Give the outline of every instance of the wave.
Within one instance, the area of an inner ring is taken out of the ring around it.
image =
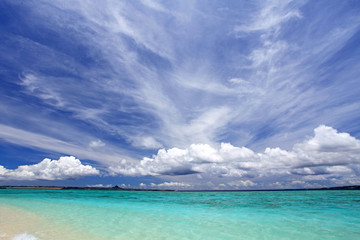
[[[14,237],[12,240],[37,240],[39,239],[35,237],[26,233],[21,233],[23,234],[20,234]]]

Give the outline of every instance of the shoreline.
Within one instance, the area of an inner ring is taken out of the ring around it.
[[[355,185],[351,186],[342,186],[332,187],[316,188],[282,189],[264,189],[242,190],[182,190],[160,189],[148,189],[126,188],[121,188],[116,186],[114,187],[73,187],[67,186],[69,187],[63,186],[0,186],[0,189],[32,189],[55,190],[96,190],[119,191],[151,191],[172,192],[176,191],[183,192],[241,192],[264,191],[303,191],[336,190],[360,190],[360,185]]]

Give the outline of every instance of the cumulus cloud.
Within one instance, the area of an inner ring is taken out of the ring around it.
[[[302,181],[307,180],[325,180],[331,177],[355,177],[360,165],[360,141],[346,133],[340,133],[331,127],[321,125],[314,130],[314,137],[308,139],[301,143],[295,144],[291,150],[285,150],[278,148],[267,148],[262,152],[255,152],[248,148],[244,147],[236,147],[229,143],[222,143],[217,147],[211,146],[207,144],[193,144],[184,149],[175,148],[167,149],[160,149],[157,154],[149,158],[146,157],[137,163],[131,163],[124,160],[122,164],[118,166],[114,166],[110,168],[113,174],[118,174],[134,176],[143,176],[147,175],[156,176],[174,176],[193,175],[195,174],[201,178],[208,176],[215,178],[231,179],[227,182],[227,186],[236,187],[250,187],[258,185],[255,181],[273,177],[288,179],[290,184],[298,184]],[[234,178],[238,180],[230,180]]]
[[[347,152],[359,150],[360,146],[360,141],[355,138],[351,136],[347,133],[338,133],[337,130],[327,126],[322,125],[314,130],[315,134],[315,137],[301,144],[295,146],[296,149],[300,149],[312,151],[325,152]]]
[[[14,170],[7,169],[0,165],[0,180],[57,180],[72,179],[87,176],[92,176],[97,175],[101,172],[95,168],[89,165],[83,165],[79,160],[72,156],[63,156],[57,160],[53,160],[46,158],[39,163],[31,165],[23,165]]]

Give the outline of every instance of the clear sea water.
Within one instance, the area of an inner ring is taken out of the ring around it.
[[[21,239],[52,239],[55,233],[59,239],[66,239],[62,234],[74,232],[74,239],[79,239],[81,235],[86,239],[197,239],[290,239],[360,239],[360,191],[270,191],[248,192],[147,192],[123,191],[58,190],[7,189],[0,189],[0,206],[23,211],[39,217],[43,221],[40,226],[27,229],[22,228],[17,234],[23,234]],[[7,216],[3,213],[0,217],[6,223]],[[0,220],[0,230],[5,238],[6,234],[2,228]],[[50,230],[52,226],[56,226],[56,230]],[[33,220],[24,220],[29,222]]]

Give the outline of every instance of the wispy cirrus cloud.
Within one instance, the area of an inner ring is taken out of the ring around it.
[[[283,23],[285,23],[294,18],[301,18],[302,16],[301,11],[298,9],[307,2],[303,1],[296,2],[291,0],[281,1],[282,2],[274,1],[266,1],[260,2],[259,6],[255,10],[254,8],[255,13],[250,18],[250,23],[238,25],[234,28],[235,32],[254,32],[258,31],[262,32],[271,31],[279,31]]]
[[[82,21],[72,25],[71,35],[80,40],[79,45],[93,48],[85,50],[93,57],[98,56],[100,65],[89,71],[87,67],[79,61],[69,60],[73,69],[77,69],[76,76],[68,78],[49,76],[39,72],[33,72],[22,77],[22,85],[28,93],[41,99],[47,104],[59,109],[72,112],[74,116],[112,134],[118,134],[128,143],[133,143],[134,147],[185,146],[195,142],[214,143],[223,135],[229,134],[231,142],[236,137],[227,129],[235,127],[237,133],[244,133],[244,144],[257,144],[271,136],[278,137],[282,128],[274,129],[270,135],[264,133],[265,123],[273,129],[277,124],[287,128],[287,135],[292,134],[294,128],[304,134],[317,125],[323,123],[316,115],[328,97],[329,91],[319,89],[314,100],[315,88],[304,88],[304,83],[312,81],[309,77],[321,63],[308,62],[314,56],[328,58],[353,35],[358,23],[351,23],[343,20],[348,26],[332,31],[309,42],[291,41],[284,34],[289,31],[287,23],[301,24],[304,19],[301,9],[307,2],[297,3],[289,1],[279,3],[268,1],[252,7],[254,14],[248,19],[250,23],[244,24],[228,23],[237,34],[228,36],[236,44],[236,36],[242,41],[254,41],[255,45],[238,54],[239,64],[235,62],[228,66],[225,74],[217,73],[218,63],[214,55],[208,53],[212,51],[187,52],[186,47],[198,42],[188,38],[187,33],[177,33],[169,28],[165,19],[172,19],[175,27],[182,30],[194,22],[191,29],[199,33],[206,33],[207,29],[216,25],[216,11],[204,12],[192,5],[187,6],[189,11],[176,15],[172,5],[151,2],[137,3],[106,3],[99,12],[96,3],[59,4],[55,1],[50,4],[38,3],[42,13],[33,10],[37,16],[49,18],[45,12],[58,11],[68,19],[82,19]],[[222,30],[215,30],[207,39],[208,47],[215,50],[215,41],[224,41]],[[54,16],[50,22],[61,35],[70,23]],[[140,146],[138,141],[134,141],[134,136],[152,137],[157,144],[146,144]],[[297,123],[298,115],[306,112],[316,117],[305,124]],[[226,85],[227,79],[243,79],[247,84]],[[125,121],[113,122],[113,118],[123,118]],[[62,52],[52,50],[48,53],[58,55]],[[175,40],[183,36],[181,46]],[[81,91],[82,85],[86,84],[88,91]],[[178,52],[179,47],[184,48],[186,54]],[[314,107],[314,101],[320,103],[319,107]],[[209,19],[208,24],[201,21],[205,18]],[[147,27],[143,28],[142,22],[147,22]],[[262,117],[258,119],[258,112],[262,112]],[[225,54],[232,50],[224,48]],[[250,35],[238,36],[242,32]],[[158,16],[159,11],[165,15]],[[219,113],[220,120],[215,116]],[[311,38],[311,32],[306,37]],[[243,58],[246,64],[241,64]]]
[[[110,153],[103,151],[97,151],[94,148],[101,146],[104,143],[97,141],[93,141],[89,143],[89,147],[85,145],[85,146],[73,144],[71,143],[54,138],[18,129],[14,128],[4,125],[0,124],[0,139],[6,142],[31,148],[43,150],[51,152],[70,154],[75,155],[83,159],[87,159],[96,161],[104,165],[107,165],[111,163],[115,163],[122,160],[126,156],[123,156],[119,153],[114,152],[108,149],[103,149],[110,152]]]

